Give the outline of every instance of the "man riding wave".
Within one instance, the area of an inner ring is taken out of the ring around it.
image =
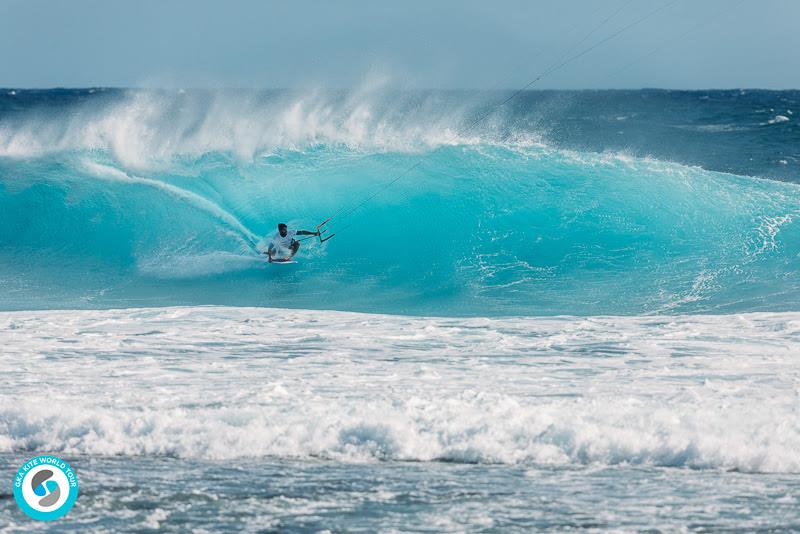
[[[269,258],[269,262],[278,261],[290,261],[300,248],[300,243],[293,238],[296,235],[303,236],[301,235],[319,236],[321,232],[317,231],[313,232],[305,230],[289,230],[286,224],[280,223],[278,226],[278,230],[273,236],[266,253]],[[274,257],[280,252],[281,253],[289,252],[290,254],[281,258]]]

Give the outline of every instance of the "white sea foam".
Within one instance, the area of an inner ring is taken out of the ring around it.
[[[467,319],[403,317],[320,311],[237,308],[168,308],[102,311],[11,312],[0,313],[0,338],[4,387],[0,389],[0,451],[46,451],[94,455],[170,455],[189,458],[284,457],[320,457],[346,461],[403,460],[519,463],[553,465],[634,464],[797,473],[800,467],[800,313],[785,313],[712,316]]]
[[[779,246],[778,234],[783,226],[792,223],[798,213],[791,213],[785,215],[773,217],[768,216],[762,217],[760,223],[756,229],[756,233],[751,243],[751,249],[749,253],[752,257],[776,250]]]
[[[772,118],[772,119],[768,120],[766,124],[773,125],[771,124],[776,124],[789,121],[790,120],[788,116],[782,115],[777,115]]]
[[[93,176],[104,179],[144,185],[164,192],[207,212],[226,225],[237,232],[240,238],[244,238],[241,244],[245,247],[251,246],[258,239],[256,235],[246,227],[233,215],[210,200],[195,193],[166,182],[133,175],[110,166],[101,164],[87,159],[82,162],[82,167]]]
[[[48,116],[28,116],[0,124],[0,157],[32,157],[54,152],[77,150],[108,150],[118,163],[129,169],[145,169],[160,165],[176,156],[195,156],[210,152],[228,152],[243,160],[251,161],[277,147],[292,149],[324,144],[342,145],[359,149],[413,151],[444,145],[478,143],[482,136],[458,134],[464,115],[473,106],[471,101],[455,103],[440,95],[422,95],[387,91],[385,83],[368,81],[359,89],[343,94],[320,91],[306,91],[266,96],[253,93],[167,93],[155,91],[130,91],[118,101],[99,106],[77,107],[65,113]]]

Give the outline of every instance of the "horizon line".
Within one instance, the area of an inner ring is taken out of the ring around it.
[[[520,91],[528,93],[535,92],[546,92],[619,91],[680,91],[691,92],[714,91],[800,91],[800,87],[771,88],[767,87],[703,87],[693,88],[642,86],[641,87],[565,88],[538,88],[520,89],[512,87],[506,88],[484,88],[430,87],[426,88],[392,87],[376,90],[376,92],[385,91],[401,91],[482,92],[497,92]],[[341,91],[361,90],[358,86],[338,87],[314,87],[310,86],[288,87],[254,87],[232,86],[208,87],[175,87],[99,85],[75,86],[56,86],[26,87],[16,86],[0,86],[0,91],[22,91],[81,90],[156,91],[170,91],[179,92],[202,91],[306,91],[310,90]]]

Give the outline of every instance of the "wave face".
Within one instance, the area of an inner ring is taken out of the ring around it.
[[[666,92],[582,93],[531,93],[511,108],[496,112],[475,131],[456,134],[499,95],[463,93],[390,93],[373,89],[349,93],[249,92],[169,94],[156,91],[28,91],[3,96],[0,111],[0,309],[115,307],[188,304],[216,304],[316,308],[409,314],[494,315],[712,313],[797,309],[800,302],[800,188],[792,183],[743,176],[749,172],[795,180],[796,93],[670,93]],[[305,229],[377,192],[372,200],[328,224],[337,237],[322,246],[306,240],[294,266],[268,266],[258,252],[279,221]],[[418,161],[419,165],[389,189],[379,188]],[[749,157],[754,142],[763,148],[758,162]]]

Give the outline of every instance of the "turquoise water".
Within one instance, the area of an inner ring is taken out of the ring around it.
[[[630,150],[578,150],[574,138],[559,144],[529,124],[543,103],[493,118],[480,131],[457,134],[460,122],[493,95],[416,95],[398,103],[384,96],[302,96],[283,94],[246,99],[133,92],[88,99],[86,94],[55,103],[58,114],[36,100],[9,116],[0,148],[0,286],[4,290],[0,305],[4,309],[122,307],[146,305],[207,304],[268,306],[437,315],[498,315],[712,313],[797,309],[800,298],[800,232],[796,223],[800,190],[796,184],[732,173],[720,171],[692,165],[697,146],[676,126],[675,143],[686,145],[685,161],[666,161]],[[281,222],[307,229],[344,209],[327,227],[337,237],[321,246],[306,240],[295,267],[278,270],[263,263],[258,242]],[[758,140],[766,150],[783,139],[790,154],[796,134],[793,118],[771,123],[774,110],[759,118],[758,110],[795,93],[762,94],[767,103],[746,101],[750,114],[734,123],[740,149]],[[628,118],[654,111],[625,93],[628,115],[615,115],[607,95],[595,98],[594,114],[580,128],[624,128]],[[754,165],[721,128],[699,130],[710,154],[724,149],[739,155],[743,171]],[[784,169],[785,179],[794,180],[795,164],[773,163],[764,155],[765,175]],[[709,104],[695,93],[679,93],[680,99],[700,108]],[[388,189],[383,186],[416,163],[420,164]],[[664,113],[653,129],[680,118]],[[741,96],[729,96],[727,109],[743,105]],[[578,118],[569,116],[551,126],[555,131]],[[678,97],[669,93],[655,94],[668,103]],[[372,195],[378,195],[353,212],[347,211]],[[566,110],[585,112],[586,102]],[[696,118],[682,118],[697,130]]]
[[[45,452],[65,458],[76,471],[82,492],[66,519],[41,527],[55,531],[229,531],[246,532],[389,531],[484,532],[798,530],[800,451],[800,140],[798,91],[639,91],[526,93],[473,130],[463,129],[502,93],[292,92],[161,92],[93,89],[5,92],[0,99],[0,438],[0,532],[28,532],[32,524],[16,506],[10,492],[13,475],[25,459]],[[309,230],[333,214],[326,244],[305,240],[294,265],[269,266],[260,254],[278,222]]]

